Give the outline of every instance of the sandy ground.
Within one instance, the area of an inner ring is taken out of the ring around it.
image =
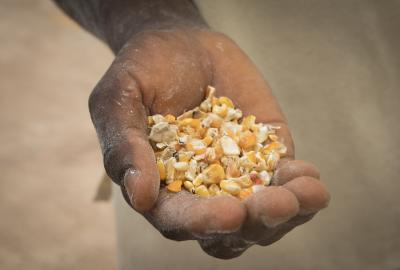
[[[399,130],[400,100],[400,5],[398,1],[321,1],[253,1],[255,8],[240,0],[234,9],[229,1],[204,1],[200,5],[210,23],[216,28],[229,34],[245,49],[267,77],[289,120],[297,147],[297,157],[315,162],[321,170],[322,177],[332,194],[331,206],[308,224],[297,229],[276,244],[267,248],[255,247],[238,259],[222,262],[202,254],[199,248],[189,243],[175,243],[164,239],[126,206],[120,208],[118,215],[137,217],[116,226],[120,229],[119,239],[142,237],[136,241],[142,248],[132,253],[128,240],[121,244],[119,253],[125,255],[124,265],[133,264],[135,269],[187,269],[187,265],[167,261],[168,254],[180,254],[192,262],[190,269],[339,269],[400,269],[400,207],[399,186],[400,134]],[[115,269],[117,264],[116,237],[112,203],[93,203],[97,183],[103,172],[99,148],[87,109],[87,96],[113,59],[109,49],[71,22],[48,1],[4,0],[0,4],[0,157],[0,269]],[[162,243],[162,253],[157,261],[144,255],[152,253],[155,243]]]

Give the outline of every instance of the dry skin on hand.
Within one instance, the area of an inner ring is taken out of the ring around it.
[[[183,187],[190,192],[202,197],[216,196],[226,194],[234,196],[242,200],[270,184],[272,176],[280,158],[285,155],[287,148],[279,139],[275,132],[280,127],[262,123],[256,123],[256,118],[252,115],[243,117],[241,110],[234,107],[233,101],[226,97],[215,97],[215,88],[209,86],[207,90],[207,97],[198,107],[184,113],[176,118],[172,115],[163,116],[159,114],[148,117],[149,135],[150,142],[154,149],[161,182],[171,192],[181,192]]]

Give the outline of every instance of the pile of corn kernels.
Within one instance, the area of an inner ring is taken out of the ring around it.
[[[270,185],[272,176],[279,160],[286,153],[287,149],[283,143],[279,141],[276,131],[280,127],[255,122],[256,118],[252,115],[243,117],[240,109],[235,108],[232,101],[226,97],[215,97],[215,88],[208,86],[207,91],[207,97],[198,107],[184,113],[178,117],[169,114],[164,116],[159,114],[148,117],[149,133],[149,138],[155,154],[161,182],[165,182],[166,188],[171,192],[180,192],[183,187],[190,192],[202,197],[230,194],[242,200],[265,187]]]

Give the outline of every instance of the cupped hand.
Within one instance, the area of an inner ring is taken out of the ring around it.
[[[329,194],[319,179],[319,173],[315,166],[307,162],[294,159],[294,145],[284,116],[268,85],[252,62],[234,42],[222,34],[204,30],[181,30],[150,31],[137,34],[121,49],[112,65],[95,88],[89,100],[89,104],[92,120],[96,128],[104,156],[104,163],[107,173],[121,188],[126,201],[137,211],[144,215],[149,222],[166,237],[175,240],[197,240],[204,251],[213,256],[226,259],[238,256],[253,244],[268,245],[278,240],[295,227],[309,220],[321,209],[327,206],[330,198]],[[282,137],[289,153],[280,162],[274,176],[272,185],[242,201],[230,196],[220,196],[209,198],[200,198],[184,190],[178,193],[170,193],[161,187],[153,151],[148,141],[147,126],[147,115],[156,114],[172,114],[178,116],[183,112],[199,105],[205,96],[205,89],[209,84],[217,89],[216,96],[229,96],[238,108],[242,110],[244,115],[252,114],[256,116],[257,121],[279,125],[278,136]]]

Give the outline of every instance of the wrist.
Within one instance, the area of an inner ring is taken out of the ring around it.
[[[191,0],[184,0],[166,1],[162,0],[142,1],[134,1],[130,2],[121,0],[113,3],[109,2],[109,7],[105,6],[102,26],[103,39],[115,54],[134,36],[143,32],[156,31],[167,31],[207,29],[208,25],[204,20],[196,7]],[[123,3],[123,5],[118,5],[118,3]],[[133,2],[137,4],[129,4]]]

